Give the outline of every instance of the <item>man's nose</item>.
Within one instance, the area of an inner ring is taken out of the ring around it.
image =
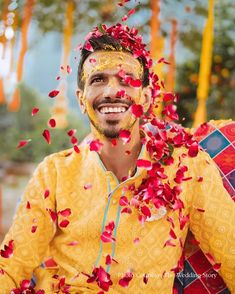
[[[118,90],[120,90],[120,86],[116,78],[110,78],[107,85],[106,86],[104,90],[104,96],[107,97],[112,98],[116,98],[116,93],[117,95]]]

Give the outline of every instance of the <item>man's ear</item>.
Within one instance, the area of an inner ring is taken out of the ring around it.
[[[83,90],[82,90],[78,88],[76,91],[76,95],[80,106],[81,111],[84,115],[86,112],[86,107],[83,94]]]
[[[151,100],[151,90],[150,86],[146,86],[148,87],[144,87],[142,91],[142,97],[141,97],[144,113],[147,112],[150,106]]]

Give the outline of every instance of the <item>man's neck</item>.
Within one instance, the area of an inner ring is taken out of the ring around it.
[[[112,144],[111,140],[106,138],[102,140],[103,145],[101,150],[100,157],[106,169],[113,172],[119,181],[122,181],[124,177],[128,177],[132,175],[136,168],[136,162],[138,158],[142,146],[138,124],[133,129],[131,133],[131,139],[129,143],[124,144],[123,140],[119,138],[115,140],[116,145]]]

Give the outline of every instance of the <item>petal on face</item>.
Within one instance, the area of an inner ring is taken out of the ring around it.
[[[99,153],[100,152],[103,145],[103,143],[101,143],[98,139],[96,140],[92,140],[89,145],[90,147],[90,151],[94,151]]]

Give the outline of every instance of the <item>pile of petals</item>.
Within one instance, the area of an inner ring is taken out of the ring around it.
[[[20,284],[20,286],[21,287],[17,288],[12,289],[10,293],[13,294],[45,294],[45,292],[46,291],[42,290],[35,291],[34,288],[29,280],[23,280]]]

